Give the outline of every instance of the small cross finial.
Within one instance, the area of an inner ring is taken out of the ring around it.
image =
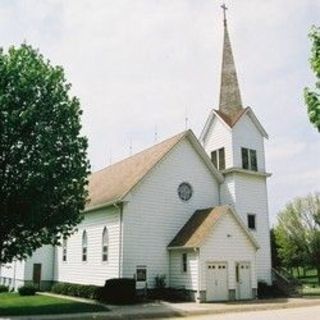
[[[224,20],[225,25],[226,23],[226,12],[228,9],[225,3],[224,2],[221,6],[222,10],[223,8]]]

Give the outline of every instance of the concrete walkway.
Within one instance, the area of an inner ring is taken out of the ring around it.
[[[19,317],[12,317],[2,318],[0,319],[21,320],[74,320],[78,319],[83,320],[89,320],[93,319],[97,320],[142,319],[169,318],[170,317],[183,317],[195,315],[203,315],[254,311],[265,310],[270,310],[292,308],[304,307],[320,305],[320,298],[292,298],[288,299],[284,299],[262,300],[243,302],[213,303],[198,304],[196,303],[174,303],[160,302],[144,303],[126,306],[117,306],[107,305],[110,311],[106,312],[94,313],[86,314],[84,313],[60,315],[31,316]],[[81,299],[82,302],[87,302],[86,299]],[[74,300],[81,301],[75,298],[71,298]]]

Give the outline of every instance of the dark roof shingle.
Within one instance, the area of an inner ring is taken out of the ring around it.
[[[189,133],[185,131],[145,150],[94,173],[89,178],[89,183],[88,187],[89,195],[89,200],[85,210],[89,210],[114,201],[121,200],[146,174],[183,138]]]
[[[182,228],[171,242],[168,247],[170,248],[177,247],[188,248],[192,248],[199,247],[202,242],[212,229],[214,225],[218,220],[229,208],[228,206],[218,206],[218,207],[199,210],[196,211]]]

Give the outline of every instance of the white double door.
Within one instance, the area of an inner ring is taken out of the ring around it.
[[[227,263],[223,262],[217,262],[213,263],[207,263],[207,284],[206,301],[225,301],[229,299],[228,286],[228,272]]]
[[[251,276],[251,270],[250,263],[248,262],[238,262],[240,263],[236,263],[236,277],[238,290],[237,295],[237,299],[241,300],[245,300],[252,299],[252,295]]]

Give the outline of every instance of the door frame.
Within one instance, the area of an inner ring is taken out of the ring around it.
[[[209,260],[205,262],[205,267],[206,273],[205,271],[206,283],[206,293],[208,290],[208,265],[211,264],[225,264],[226,266],[226,271],[227,273],[226,278],[227,296],[227,300],[208,300],[208,298],[206,295],[206,302],[216,302],[225,301],[229,301],[229,265],[228,261],[221,261],[213,260]]]
[[[242,260],[240,261],[235,261],[235,273],[236,271],[236,266],[242,264],[248,264],[249,266],[249,271],[250,269],[249,276],[249,285],[252,292],[252,262],[249,260]],[[237,277],[235,277],[236,279],[236,300],[249,300],[247,299],[242,299],[240,296],[240,282],[237,281]],[[239,269],[239,281],[240,279],[240,267]],[[252,297],[251,298],[252,300]]]
[[[42,263],[33,263],[32,275],[32,279],[33,285],[37,287],[39,290],[40,288],[40,287],[42,279]],[[36,278],[35,275],[36,275],[35,270],[36,272],[35,266],[40,266],[39,269],[39,277],[39,282],[36,282],[36,280],[38,280],[38,279],[35,279]]]

